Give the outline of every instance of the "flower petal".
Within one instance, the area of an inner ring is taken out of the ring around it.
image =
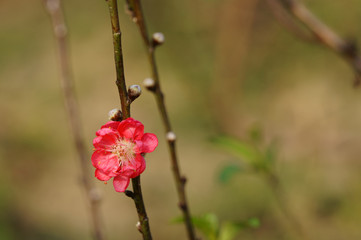
[[[116,131],[120,123],[119,121],[110,121],[108,122],[100,128],[102,129],[105,128],[109,128],[115,131],[115,129]]]
[[[114,154],[104,151],[100,150],[96,150],[93,154],[91,158],[93,166],[103,171],[104,173],[109,174],[110,172],[114,172],[118,170],[119,166],[119,162],[118,157]]]
[[[133,175],[132,178],[139,176],[142,172],[143,173],[146,167],[146,163],[144,157],[142,155],[138,154],[137,153],[136,160],[136,175]]]
[[[120,174],[127,177],[132,178],[139,176],[145,169],[146,167],[146,163],[143,157],[139,154],[137,154],[135,158],[131,161],[125,161],[121,166],[118,172]]]
[[[133,176],[136,171],[137,171],[136,164],[132,164],[130,161],[126,161],[124,162],[123,162],[118,172],[118,173],[122,175],[131,178],[129,177]]]
[[[107,181],[113,176],[109,176],[107,175],[102,171],[98,169],[96,169],[95,172],[95,177],[100,180],[103,181]]]
[[[113,145],[116,145],[116,142],[118,138],[118,136],[114,134],[106,134],[108,135],[99,136],[93,139],[93,145],[96,149],[97,150],[111,150]]]
[[[143,144],[142,145],[141,152],[145,153],[149,153],[155,150],[155,149],[158,145],[158,140],[155,134],[149,133],[145,133],[142,138],[141,140]]]
[[[118,133],[116,129],[115,130],[111,128],[102,128],[96,132],[96,136],[101,136],[109,134],[113,134],[118,135]]]
[[[124,192],[128,186],[129,184],[130,179],[127,177],[120,175],[119,175],[115,177],[113,181],[113,185],[116,192]]]
[[[144,125],[140,122],[132,118],[128,118],[128,119],[121,121],[118,127],[118,131],[120,134],[122,136],[128,139],[136,139],[138,140],[142,138],[144,131]]]

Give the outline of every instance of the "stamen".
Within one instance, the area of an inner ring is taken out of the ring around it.
[[[135,163],[135,153],[134,149],[135,147],[135,143],[126,139],[120,138],[115,145],[114,144],[110,150],[110,151],[118,157],[119,165],[120,167],[124,161],[130,161],[130,163],[134,165]]]

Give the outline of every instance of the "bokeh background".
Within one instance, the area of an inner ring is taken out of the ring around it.
[[[352,88],[353,72],[341,58],[327,49],[316,44],[306,43],[289,33],[278,23],[263,0],[191,0],[181,1],[157,0],[143,1],[149,32],[163,32],[167,42],[156,51],[161,79],[172,124],[178,138],[178,148],[182,171],[188,178],[187,190],[192,213],[198,217],[206,213],[216,213],[220,222],[244,220],[254,217],[260,220],[260,227],[242,230],[237,239],[297,239],[297,233],[280,209],[268,184],[260,174],[246,170],[236,174],[227,183],[220,181],[219,175],[224,166],[241,163],[240,159],[214,144],[210,139],[225,134],[243,141],[249,141],[249,132],[256,127],[263,137],[261,146],[276,142],[275,170],[285,189],[284,201],[310,239],[349,240],[361,239],[361,147],[361,94],[359,89]],[[79,166],[73,145],[60,87],[56,48],[50,22],[41,1],[1,0],[0,8],[0,239],[91,239],[90,221],[85,195],[79,184]],[[108,9],[104,1],[64,1],[64,8],[70,36],[71,58],[84,131],[90,154],[95,131],[106,122],[108,111],[120,105],[117,95]],[[161,122],[153,97],[149,92],[143,91],[142,96],[132,104],[132,116],[144,123],[146,132],[156,133],[161,141],[157,150],[147,156],[147,169],[142,176],[143,191],[154,239],[186,239],[184,225],[171,223],[181,213],[176,206],[177,199]],[[107,239],[140,239],[135,227],[137,216],[131,199],[114,191],[111,183],[106,185],[93,179],[103,196],[101,208],[104,229]],[[317,15],[342,36],[360,40],[361,2],[356,0],[341,1],[309,0],[305,4]],[[150,73],[143,45],[136,26],[125,13],[124,2],[119,1],[127,84],[140,84]],[[93,175],[93,169],[89,158],[89,174]]]

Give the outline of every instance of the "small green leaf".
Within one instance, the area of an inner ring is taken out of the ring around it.
[[[192,217],[192,224],[193,222],[195,228],[204,234],[205,237],[209,240],[217,240],[219,231],[219,223],[218,219],[216,215],[212,213],[208,213],[198,217]],[[184,221],[183,217],[179,217],[174,219],[171,221],[175,223],[179,223],[184,222]]]
[[[250,220],[249,218],[247,222],[248,226],[248,227],[257,228],[260,226],[260,222],[258,218],[250,218]]]
[[[222,168],[219,175],[219,181],[222,183],[228,183],[232,177],[236,174],[241,172],[242,170],[241,166],[239,165],[233,164],[229,164]]]
[[[262,142],[264,137],[263,138],[263,133],[261,128],[260,127],[255,125],[255,126],[252,127],[248,132],[248,134],[250,138],[252,141],[253,142],[258,145]]]
[[[240,158],[249,164],[253,165],[256,161],[259,161],[260,153],[252,146],[244,142],[238,140],[234,138],[227,136],[219,136],[212,139],[211,142],[217,146],[231,153]]]
[[[270,144],[265,151],[264,156],[265,161],[272,164],[275,162],[277,155],[277,149],[275,145],[276,144]]]
[[[241,230],[248,228],[257,228],[260,224],[258,219],[256,218],[251,218],[245,221],[225,222],[222,226],[220,230],[220,232],[218,240],[233,240],[238,235]]]
[[[243,226],[237,224],[232,222],[225,222],[222,226],[220,230],[220,234],[218,240],[233,240],[237,235],[243,228]]]
[[[219,230],[219,223],[218,219],[216,215],[212,213],[208,213],[200,217],[193,217],[192,219],[194,226],[206,236],[208,240],[217,240],[217,238]]]

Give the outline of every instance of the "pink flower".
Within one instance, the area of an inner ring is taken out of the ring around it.
[[[91,159],[94,167],[96,168],[95,173],[95,177],[102,181],[107,181],[113,177],[114,177],[113,183],[114,189],[118,192],[124,192],[129,184],[130,178],[134,178],[140,175],[145,170],[146,164],[142,154],[154,151],[158,144],[158,140],[155,134],[149,133],[144,133],[144,125],[140,122],[131,118],[129,118],[120,122],[115,121],[111,121],[102,126],[101,129],[96,132],[97,137],[94,138],[93,143],[95,148]]]

